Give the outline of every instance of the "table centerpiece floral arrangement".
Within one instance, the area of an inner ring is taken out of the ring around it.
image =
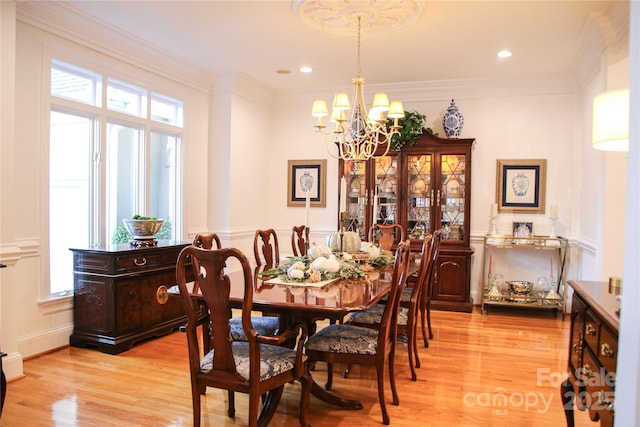
[[[283,281],[290,283],[316,283],[327,280],[338,279],[353,279],[366,277],[366,272],[372,268],[367,265],[357,263],[347,252],[340,255],[333,254],[330,248],[325,245],[313,245],[308,252],[308,256],[296,257],[291,256],[286,258],[275,268],[269,269],[260,273],[258,277],[277,277]],[[393,262],[393,255],[387,251],[383,252],[373,245],[373,249],[367,246],[368,251],[370,255],[376,255],[375,260],[369,259],[375,262],[372,266],[379,266],[388,265]],[[389,262],[389,255],[392,260]]]

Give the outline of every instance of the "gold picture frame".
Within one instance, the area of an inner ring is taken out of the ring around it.
[[[496,180],[496,202],[498,206],[498,212],[544,214],[545,210],[546,184],[546,159],[533,159],[511,160],[498,159],[497,163]]]
[[[326,207],[326,159],[321,159],[317,160],[288,160],[287,207],[304,207],[306,203],[306,189],[309,189],[310,203],[310,207]]]

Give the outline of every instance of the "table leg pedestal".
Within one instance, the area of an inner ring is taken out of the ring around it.
[[[323,401],[335,406],[341,407],[346,409],[357,410],[363,409],[363,405],[360,401],[354,400],[349,400],[341,398],[330,392],[326,390],[321,386],[314,380],[312,384],[311,394]]]

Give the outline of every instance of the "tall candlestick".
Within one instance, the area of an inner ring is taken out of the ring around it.
[[[492,255],[490,255],[489,266],[489,272],[488,270],[489,275],[491,274],[492,270]]]
[[[373,201],[373,224],[376,224],[377,222],[378,202],[378,200],[377,185],[376,188]]]
[[[554,277],[553,270],[553,257],[550,257],[550,277],[552,278]]]
[[[498,211],[498,205],[495,203],[494,202],[491,206],[491,217],[493,217],[497,215]]]
[[[340,212],[346,212],[347,208],[347,199],[346,201],[347,195],[347,183],[345,177],[341,177],[340,198]]]
[[[558,217],[558,206],[556,205],[551,205],[550,210],[550,218],[553,219],[557,219]]]
[[[310,200],[310,192],[308,191],[306,192],[305,211],[305,219],[304,223],[305,227],[309,227],[309,220]]]

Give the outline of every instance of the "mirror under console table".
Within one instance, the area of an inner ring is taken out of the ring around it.
[[[591,421],[600,421],[600,426],[613,426],[614,413],[616,368],[618,352],[619,313],[620,303],[617,296],[609,291],[608,284],[604,282],[569,280],[568,284],[574,289],[571,312],[571,331],[568,364],[569,376],[562,384],[561,390],[563,403],[568,426],[574,427],[574,408],[588,411]]]

